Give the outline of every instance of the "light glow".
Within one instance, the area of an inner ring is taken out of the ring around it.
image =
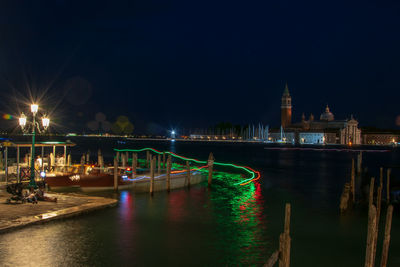
[[[25,127],[26,123],[26,119],[27,120],[25,115],[23,114],[25,113],[22,113],[20,118],[19,119],[19,124],[22,128]]]
[[[45,129],[48,127],[49,127],[50,121],[50,119],[46,117],[43,117],[42,120],[42,124]]]
[[[235,184],[235,185],[239,185],[243,186],[248,184],[261,178],[260,172],[257,171],[247,166],[240,166],[235,164],[229,163],[214,162],[214,165],[229,167],[242,170],[250,174],[250,178],[245,179],[245,180]],[[181,159],[187,161],[191,161],[200,164],[208,164],[208,162],[206,161],[201,161],[197,159],[189,158],[179,155],[169,151],[161,152],[155,149],[151,148],[145,148],[141,149],[114,149],[114,151],[119,152],[136,152],[151,151],[157,154],[169,154],[173,157]],[[182,171],[174,171],[170,173],[176,173],[185,172],[188,170],[184,170]],[[207,167],[207,165],[200,167],[197,169],[193,169],[193,171],[201,169]]]
[[[37,113],[39,106],[36,104],[31,104],[31,112],[35,114]]]

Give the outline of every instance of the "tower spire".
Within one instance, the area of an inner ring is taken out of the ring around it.
[[[290,95],[287,82],[286,82],[284,91],[283,95],[286,96],[290,96]]]

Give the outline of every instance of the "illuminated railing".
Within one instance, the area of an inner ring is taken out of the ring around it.
[[[178,158],[182,160],[187,161],[193,162],[199,164],[206,164],[206,165],[193,170],[198,170],[207,167],[207,162],[192,158],[188,158],[174,153],[169,151],[166,151],[162,152],[157,150],[153,148],[143,148],[141,149],[114,149],[114,151],[119,152],[134,152],[136,153],[146,151],[151,151],[157,154],[168,154],[175,158]],[[229,167],[243,171],[248,174],[250,175],[250,177],[245,179],[242,181],[238,183],[235,184],[237,185],[242,185],[240,186],[246,185],[252,182],[253,181],[260,179],[260,173],[257,171],[247,166],[240,166],[232,163],[228,163],[214,162],[214,165],[220,166]],[[180,170],[178,171],[173,171],[170,173],[184,172],[187,170]]]

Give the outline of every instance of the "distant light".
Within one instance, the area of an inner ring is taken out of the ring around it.
[[[44,178],[46,177],[46,172],[45,171],[41,171],[40,174],[41,177]]]
[[[39,106],[36,104],[31,104],[31,112],[35,114],[37,113],[38,109]]]
[[[129,177],[127,175],[123,175],[122,177],[123,179],[127,179]]]
[[[173,136],[175,133],[175,131],[173,129],[171,133]]]

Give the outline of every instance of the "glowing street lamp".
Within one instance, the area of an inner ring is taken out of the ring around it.
[[[36,187],[35,176],[35,146],[36,128],[40,133],[42,132],[38,122],[36,122],[36,115],[38,112],[39,108],[38,104],[31,104],[30,109],[31,107],[32,117],[32,123],[29,123],[31,127],[30,127],[26,127],[27,123],[27,119],[26,114],[22,113],[19,119],[19,124],[21,128],[24,133],[28,133],[30,129],[31,128],[32,132],[32,143],[31,164],[31,170],[30,181],[29,185],[33,187]],[[46,116],[42,117],[42,126],[45,131],[48,128],[50,123],[50,119]]]

